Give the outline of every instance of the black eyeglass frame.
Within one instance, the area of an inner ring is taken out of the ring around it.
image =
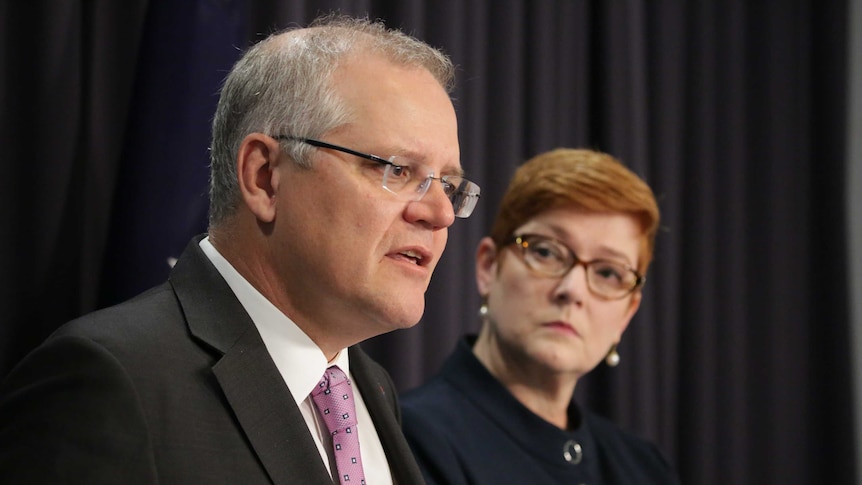
[[[376,155],[361,152],[345,147],[310,138],[283,135],[273,136],[274,139],[301,142],[315,147],[335,150],[375,162],[386,166],[398,168],[405,168],[403,166]],[[456,217],[462,218],[466,218],[471,215],[477,204],[481,188],[478,184],[458,174],[459,178],[475,187],[477,191],[474,193],[465,191],[461,191],[463,196],[470,198],[475,198],[476,200],[467,205],[468,209],[459,215],[459,210],[455,210]],[[427,178],[437,180],[447,186],[453,186],[456,190],[452,194],[457,194],[457,187],[447,180],[448,176],[434,177],[431,171],[432,175]],[[426,189],[416,201],[421,199],[427,191]],[[384,189],[391,192],[393,191],[384,185]],[[454,206],[454,202],[451,198],[451,194],[447,193],[450,198]]]
[[[520,250],[519,252],[526,266],[535,273],[549,277],[562,277],[566,275],[577,266],[583,266],[586,273],[587,286],[595,295],[608,300],[619,300],[631,294],[643,286],[646,281],[646,277],[642,275],[635,269],[623,263],[601,259],[596,259],[588,261],[584,261],[578,258],[575,252],[567,245],[561,241],[552,237],[536,234],[527,234],[513,235],[508,241],[506,245],[516,245]],[[559,274],[544,272],[534,267],[528,263],[525,252],[530,246],[528,239],[534,239],[532,238],[553,242],[566,250],[570,257],[572,264]],[[627,288],[625,293],[618,296],[612,297],[602,294],[594,289],[589,277],[589,266],[597,263],[608,263],[623,268],[635,276],[635,280],[631,287]]]
[[[286,140],[299,142],[308,144],[316,147],[336,150],[379,163],[384,165],[397,166],[397,164],[376,155],[360,152],[352,149],[318,140],[309,138],[289,136],[274,136],[273,138],[280,140]]]

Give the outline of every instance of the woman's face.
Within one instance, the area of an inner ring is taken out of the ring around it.
[[[613,344],[617,343],[639,305],[641,297],[640,290],[617,300],[603,299],[589,290],[583,265],[577,265],[563,277],[550,277],[538,274],[526,266],[514,244],[497,249],[489,237],[481,241],[477,253],[477,282],[480,293],[487,297],[488,311],[485,331],[490,331],[491,342],[497,345],[501,355],[507,362],[540,367],[556,373],[572,373],[578,378],[593,369],[606,355]],[[641,235],[638,223],[632,216],[615,213],[598,213],[572,209],[556,209],[542,213],[516,229],[515,234],[535,234],[555,238],[570,248],[579,260],[587,262],[598,259],[614,261],[632,267],[637,267]]]

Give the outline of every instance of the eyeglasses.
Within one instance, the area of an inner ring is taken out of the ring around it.
[[[597,296],[610,300],[620,299],[631,293],[644,284],[646,278],[628,266],[620,263],[604,260],[581,261],[568,246],[553,238],[532,234],[523,234],[512,237],[509,244],[513,244],[520,249],[520,253],[524,262],[528,268],[539,274],[550,277],[562,277],[578,265],[583,266],[585,270],[587,286]]]
[[[377,181],[381,184],[382,188],[406,201],[420,201],[428,191],[432,180],[436,180],[440,182],[453,207],[455,216],[461,218],[469,217],[476,205],[480,196],[480,187],[475,183],[459,175],[444,175],[440,177],[435,177],[435,173],[430,167],[410,159],[400,156],[392,156],[387,159],[371,154],[362,153],[348,148],[313,139],[289,136],[274,136],[275,139],[296,141],[317,147],[339,151],[375,162],[380,170],[372,176]]]

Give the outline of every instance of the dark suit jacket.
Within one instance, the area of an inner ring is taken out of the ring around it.
[[[580,423],[575,430],[562,430],[545,421],[521,404],[479,361],[472,352],[475,335],[461,340],[437,376],[421,387],[405,394],[401,400],[404,419],[404,431],[429,484],[462,485],[509,484],[551,485],[588,483],[594,485],[675,485],[679,483],[676,474],[655,445],[623,430],[612,423],[572,403],[568,411],[572,421]],[[579,460],[566,459],[565,451],[573,452],[570,443],[578,443],[583,449]]]
[[[0,483],[17,484],[67,483],[290,484],[332,484],[330,478],[300,412],[247,313],[198,246],[199,236],[189,244],[165,283],[123,304],[85,316],[63,326],[10,373],[0,390]],[[421,475],[400,429],[400,415],[395,388],[388,374],[356,345],[349,349],[350,368],[376,427],[395,480],[402,485],[421,483]]]

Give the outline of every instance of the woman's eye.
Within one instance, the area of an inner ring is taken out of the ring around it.
[[[560,259],[560,256],[557,251],[550,247],[538,245],[539,246],[531,246],[530,248],[534,255],[539,259]]]
[[[594,273],[599,277],[606,280],[622,281],[623,277],[623,270],[614,266],[610,265],[599,265],[594,268]]]

